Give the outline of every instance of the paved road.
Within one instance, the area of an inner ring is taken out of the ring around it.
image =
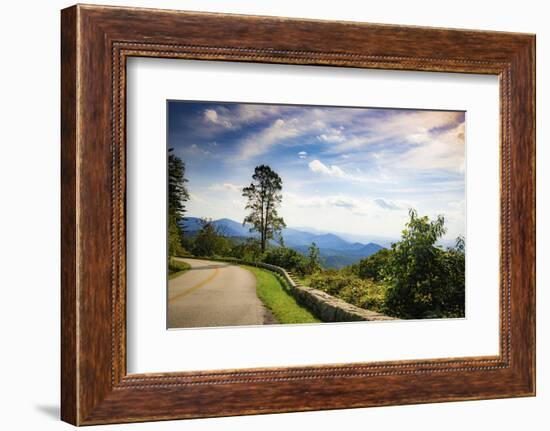
[[[244,268],[226,263],[194,259],[180,259],[191,265],[191,269],[168,282],[168,328],[208,327],[213,326],[257,325],[270,324],[270,314],[256,295],[256,281],[255,276]]]

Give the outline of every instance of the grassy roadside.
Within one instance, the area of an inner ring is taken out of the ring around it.
[[[277,275],[266,270],[250,266],[240,265],[255,275],[257,282],[257,294],[259,298],[271,311],[279,323],[284,324],[309,323],[315,323],[320,322],[312,313],[305,308],[299,305],[291,295],[285,283]]]
[[[185,262],[179,261],[176,260],[171,258],[169,261],[168,272],[168,279],[172,279],[180,275],[181,275],[189,269],[190,269],[190,265]]]

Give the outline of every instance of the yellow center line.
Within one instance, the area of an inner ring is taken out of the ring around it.
[[[169,298],[169,301],[173,301],[180,298],[188,295],[192,293],[198,289],[202,287],[208,283],[218,274],[220,268],[216,268],[211,275],[201,282],[187,290],[181,293]]]

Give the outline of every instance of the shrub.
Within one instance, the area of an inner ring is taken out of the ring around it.
[[[373,311],[384,312],[385,292],[386,288],[383,284],[375,282],[369,279],[365,280],[361,279],[354,275],[332,270],[315,274],[308,278],[308,284],[312,287],[325,292],[333,296],[339,297],[345,301],[361,308],[368,309]]]
[[[352,266],[352,271],[359,277],[363,279],[371,279],[377,281],[381,281],[383,278],[381,271],[386,265],[388,261],[391,251],[387,249],[382,249],[377,252],[353,265]]]
[[[169,258],[168,265],[168,269],[169,275],[172,275],[190,269],[190,265],[188,263],[181,261],[176,260],[172,258]]]
[[[255,238],[247,238],[245,241],[235,245],[232,247],[229,253],[234,258],[249,262],[255,262],[259,260],[261,256],[261,245],[259,240]]]
[[[307,262],[305,257],[296,251],[292,249],[284,247],[276,247],[267,250],[262,257],[262,262],[282,267],[287,270],[304,275],[307,271]]]
[[[202,225],[201,229],[197,234],[193,241],[193,246],[192,251],[195,256],[205,256],[226,255],[230,249],[231,245],[228,239],[220,235],[213,223],[209,220],[201,220]]]

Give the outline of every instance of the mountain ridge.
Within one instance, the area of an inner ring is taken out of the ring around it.
[[[319,250],[325,267],[340,268],[358,262],[358,261],[371,255],[384,248],[382,245],[372,242],[366,244],[358,242],[350,242],[333,233],[314,233],[303,230],[292,228],[284,228],[282,231],[283,240],[285,246],[293,249],[302,254],[306,255],[311,244],[315,243]],[[250,231],[249,227],[233,220],[226,218],[211,221],[221,235],[231,238],[249,238],[259,236],[255,233]],[[192,235],[201,228],[201,219],[196,217],[186,217],[179,223],[184,230]]]

